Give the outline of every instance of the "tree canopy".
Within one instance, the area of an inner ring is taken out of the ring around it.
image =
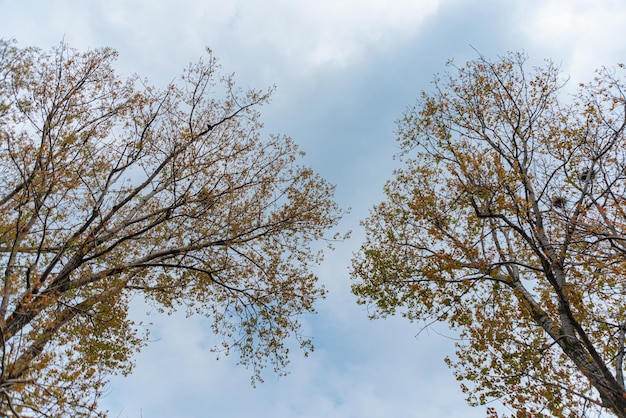
[[[205,314],[224,341],[219,350],[234,350],[259,379],[259,370],[268,363],[280,373],[287,362],[286,338],[295,336],[306,352],[311,342],[300,334],[298,316],[314,310],[314,302],[325,294],[311,269],[323,256],[315,243],[337,224],[342,212],[332,199],[334,187],[299,162],[302,153],[288,136],[261,135],[259,107],[268,101],[271,91],[237,89],[231,76],[220,76],[218,63],[209,50],[208,57],[186,67],[179,81],[159,90],[136,76],[122,77],[114,70],[116,52],[106,47],[81,53],[63,43],[48,53],[35,48],[19,48],[14,41],[2,40],[0,46],[0,255],[3,276],[0,288],[0,415],[89,416],[99,413],[96,404],[109,374],[131,372],[133,354],[146,343],[145,328],[128,317],[130,299],[138,295],[162,311],[171,311],[183,306],[189,314]]]
[[[558,66],[548,61],[540,67],[530,67],[524,54],[512,53],[493,61],[480,57],[460,67],[450,63],[451,71],[435,79],[432,92],[424,92],[416,105],[407,110],[398,127],[401,166],[385,187],[386,199],[376,206],[364,224],[367,238],[352,262],[353,291],[362,303],[372,305],[374,318],[399,313],[426,326],[443,320],[459,333],[456,358],[447,358],[471,404],[486,404],[496,398],[520,416],[582,417],[608,411],[626,418],[626,392],[624,388],[624,346],[626,330],[626,89],[623,66],[600,69],[592,82],[568,89]]]

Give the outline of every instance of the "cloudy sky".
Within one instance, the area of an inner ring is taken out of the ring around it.
[[[216,359],[208,350],[216,342],[202,318],[148,316],[155,324],[152,343],[137,358],[137,366],[129,378],[114,377],[101,404],[114,417],[356,417],[484,417],[486,407],[467,407],[457,383],[442,358],[454,352],[454,342],[444,324],[419,334],[420,326],[397,318],[372,322],[349,292],[348,262],[364,236],[358,223],[381,198],[382,187],[393,171],[393,155],[398,149],[394,139],[394,123],[424,88],[428,89],[435,73],[443,71],[446,59],[462,62],[482,54],[492,59],[508,51],[525,50],[536,63],[551,57],[570,76],[573,84],[590,79],[596,67],[626,62],[623,29],[626,25],[626,3],[622,0],[530,0],[526,1],[468,0],[76,0],[0,0],[0,37],[16,38],[21,46],[34,45],[47,49],[63,40],[80,50],[108,45],[119,51],[118,70],[147,77],[154,84],[162,86],[175,79],[186,64],[199,58],[208,45],[220,59],[226,73],[234,72],[240,86],[260,88],[276,84],[277,90],[272,103],[263,109],[266,131],[291,135],[307,153],[306,162],[337,186],[337,201],[352,211],[341,223],[342,230],[353,229],[352,238],[340,244],[316,271],[331,294],[317,305],[319,315],[303,318],[305,332],[313,337],[316,350],[308,359],[294,350],[288,376],[280,379],[266,372],[264,384],[252,389],[249,371],[236,366],[237,358]],[[134,315],[143,317],[147,309],[137,304]]]

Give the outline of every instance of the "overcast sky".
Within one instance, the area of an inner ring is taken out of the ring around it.
[[[186,65],[202,56],[206,45],[212,49],[227,73],[233,72],[240,86],[261,88],[276,84],[277,90],[271,104],[262,109],[267,132],[288,134],[308,153],[305,162],[337,186],[336,200],[352,211],[341,223],[341,230],[353,230],[352,238],[338,245],[316,272],[330,293],[327,299],[317,303],[318,315],[303,318],[305,332],[313,337],[315,352],[308,358],[293,350],[289,376],[278,379],[268,371],[264,383],[255,389],[250,386],[250,372],[237,366],[237,358],[216,358],[208,350],[218,341],[208,332],[208,320],[177,315],[163,317],[153,313],[148,318],[155,323],[151,343],[138,357],[133,375],[113,378],[100,405],[114,417],[144,418],[177,417],[436,417],[485,417],[485,407],[469,407],[443,358],[454,353],[452,334],[441,324],[419,334],[420,326],[398,318],[371,322],[349,291],[348,266],[363,237],[359,222],[382,197],[382,186],[391,176],[395,151],[394,123],[424,88],[428,89],[435,73],[444,71],[447,58],[459,63],[477,57],[477,51],[491,59],[510,51],[525,50],[536,63],[547,57],[560,64],[573,84],[591,79],[594,68],[626,62],[623,31],[626,26],[626,3],[622,0],[541,0],[517,1],[439,0],[149,0],[0,0],[0,37],[16,38],[21,46],[35,45],[48,50],[62,40],[79,49],[111,46],[120,52],[117,67],[124,73],[138,73],[161,87],[175,79]],[[147,309],[137,304],[134,316],[143,317]]]

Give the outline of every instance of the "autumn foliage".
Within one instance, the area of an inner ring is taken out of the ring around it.
[[[494,62],[481,57],[460,67],[450,64],[453,72],[436,78],[432,92],[423,94],[417,105],[406,112],[398,127],[402,166],[385,188],[386,200],[375,207],[364,224],[368,237],[353,262],[353,290],[362,303],[373,305],[375,317],[399,313],[424,325],[443,320],[459,333],[457,357],[447,359],[473,406],[499,400],[519,416],[582,417],[607,412],[626,418],[626,393],[624,387],[624,364],[626,324],[626,88],[621,65],[617,70],[601,69],[593,81],[568,90],[558,67],[550,62],[530,69],[524,54],[510,54]]]
[[[145,329],[128,317],[129,301],[138,296],[165,312],[183,305],[189,314],[205,314],[212,322],[214,331],[224,337],[222,350],[235,350],[256,377],[266,362],[280,372],[287,361],[286,337],[295,335],[306,351],[311,343],[299,333],[298,315],[314,310],[314,302],[324,294],[310,268],[321,260],[322,253],[311,246],[336,224],[341,212],[332,200],[333,188],[310,169],[299,165],[300,152],[290,138],[282,136],[261,137],[258,108],[268,101],[271,91],[238,90],[230,77],[219,76],[216,59],[211,55],[186,69],[178,82],[158,90],[137,77],[122,78],[113,68],[116,52],[107,48],[80,53],[63,44],[48,53],[34,48],[20,48],[12,41],[0,41],[0,256],[3,273],[0,288],[0,415],[89,416],[97,413],[97,400],[110,373],[130,373],[133,354],[146,343]]]

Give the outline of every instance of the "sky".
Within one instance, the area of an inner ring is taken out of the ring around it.
[[[626,44],[622,38],[626,20],[626,3],[622,0],[321,0],[149,0],[0,0],[0,37],[17,39],[21,46],[35,45],[47,50],[63,41],[81,50],[109,45],[120,52],[117,67],[124,74],[136,73],[162,87],[174,80],[185,66],[203,56],[205,47],[210,47],[227,73],[235,73],[236,83],[245,88],[278,87],[271,103],[262,109],[266,132],[290,135],[307,154],[304,161],[337,186],[336,201],[352,211],[341,222],[339,230],[352,230],[351,238],[338,244],[316,271],[330,295],[316,305],[318,314],[302,318],[305,334],[312,336],[315,350],[308,358],[293,350],[287,376],[279,378],[267,370],[264,383],[254,388],[250,385],[250,371],[237,365],[236,357],[215,358],[209,348],[219,342],[208,330],[209,321],[200,317],[185,318],[184,314],[161,316],[136,302],[132,315],[154,322],[150,344],[136,358],[136,366],[130,377],[113,376],[99,405],[115,418],[200,417],[342,417],[369,418],[392,417],[485,417],[485,406],[469,407],[443,358],[454,353],[453,333],[442,323],[420,333],[421,326],[399,318],[372,321],[350,293],[349,263],[365,236],[358,223],[382,197],[382,186],[392,176],[393,156],[399,149],[394,137],[395,123],[423,90],[428,90],[435,74],[444,72],[446,59],[462,63],[481,54],[493,60],[509,51],[526,51],[533,63],[552,58],[575,85],[592,77],[594,68],[626,63]]]

